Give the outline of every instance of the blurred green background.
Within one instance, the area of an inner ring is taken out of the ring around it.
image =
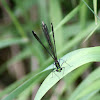
[[[49,28],[49,32],[51,32],[51,28],[50,24],[52,21],[54,28],[55,32],[55,36],[56,46],[58,58],[59,58],[72,51],[80,48],[94,46],[99,46],[100,44],[100,31],[99,27],[96,31],[95,27],[92,27],[92,24],[97,22],[97,20],[92,13],[81,0],[1,0],[0,3],[0,94],[0,98],[4,97],[6,93],[7,94],[8,94],[21,84],[32,76],[41,71],[53,63],[53,61],[49,56],[45,50],[43,48],[32,35],[32,30],[34,30],[38,35],[42,41],[46,46],[47,48],[47,44],[42,31],[42,21],[47,24],[48,28]],[[73,91],[87,75],[91,72],[96,69],[96,66],[100,66],[100,63],[90,63],[83,66],[86,66],[77,70],[77,73],[71,84],[66,88],[66,81],[70,78],[71,74],[63,79],[47,93],[45,97],[43,97],[43,100],[67,100]],[[40,85],[45,78],[50,72],[49,70],[49,72],[45,72],[40,78],[40,76],[35,80],[34,85],[32,83],[31,89],[27,89],[23,98],[22,94],[18,96],[16,100],[31,100],[35,95]],[[85,0],[89,6],[93,9],[94,5],[96,7],[95,9],[99,17],[100,11],[100,0],[97,1],[97,7],[93,1],[91,0]],[[83,42],[93,29],[95,31],[93,35],[84,42]]]

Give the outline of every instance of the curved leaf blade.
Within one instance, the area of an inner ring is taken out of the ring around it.
[[[66,61],[67,61],[67,62],[70,66],[66,65],[66,63],[64,63],[62,67],[66,67],[64,69],[64,73],[63,71],[59,73],[57,72],[55,72],[55,73],[52,78],[52,73],[50,73],[46,79],[44,81],[38,91],[36,95],[35,100],[40,100],[51,87],[56,84],[59,80],[72,71],[77,68],[84,64],[88,63],[89,62],[95,62],[93,61],[98,62],[100,61],[100,46],[97,47],[84,48],[82,49],[76,50],[72,52],[65,55],[62,59]],[[70,67],[71,65],[73,67]]]

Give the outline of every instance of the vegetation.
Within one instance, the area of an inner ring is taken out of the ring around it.
[[[0,7],[0,48],[0,99],[5,100],[14,100],[16,97],[16,100],[29,100],[33,99],[38,100],[42,99],[43,100],[100,100],[100,45],[100,19],[96,13],[99,12],[100,8],[100,1],[94,0],[85,0],[85,2],[82,0],[29,0],[31,1],[25,0],[1,0]],[[32,29],[36,32],[41,39],[44,44],[47,48],[47,43],[42,33],[41,25],[43,20],[47,25],[51,35],[51,28],[50,24],[52,21],[54,28],[57,53],[59,60],[62,65],[63,70],[60,72],[52,71],[54,67],[54,61],[32,35]],[[66,60],[67,64],[62,62]],[[94,9],[93,13],[91,9]],[[86,6],[87,3],[89,7]]]

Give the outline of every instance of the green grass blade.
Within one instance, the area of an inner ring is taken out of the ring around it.
[[[96,14],[95,19],[95,23],[97,26],[97,16],[96,18],[97,14],[97,0],[93,0],[94,10],[95,15]]]
[[[99,46],[97,47],[85,48],[74,51],[65,55],[62,59],[66,61],[68,61],[66,62],[72,66],[72,67],[69,66],[64,63],[63,66],[64,68],[65,66],[64,73],[63,75],[63,71],[60,73],[55,72],[56,75],[53,75],[53,79],[52,77],[52,73],[47,77],[41,86],[36,96],[35,100],[40,100],[40,97],[41,99],[43,95],[55,84],[59,81],[59,79],[63,77],[75,69],[84,64],[89,62],[98,61],[96,62],[100,61],[100,48]],[[35,78],[38,78],[36,77],[35,77],[36,75],[35,76],[31,76],[33,77],[31,78],[15,90],[8,95],[8,96],[3,99],[4,100],[12,100],[16,97],[29,86],[33,83],[34,79]],[[52,65],[48,67],[49,69],[53,68],[53,65]],[[40,73],[37,74],[37,75],[41,76],[42,75],[39,75]],[[42,70],[41,74],[42,72],[43,72]],[[52,68],[49,68],[50,67]]]
[[[78,94],[78,97],[76,99],[76,100],[84,97],[95,91],[100,90],[100,76],[98,80],[96,80],[86,87],[87,88],[81,89],[84,90],[80,92],[82,93]],[[75,98],[73,99],[75,100]],[[99,73],[100,73],[100,72],[99,71]]]
[[[20,35],[24,38],[26,38],[26,35],[24,31],[19,22],[9,7],[6,1],[7,0],[2,0],[1,2],[2,4],[5,8],[10,17],[18,30]]]
[[[64,73],[63,71],[59,73],[57,72],[53,72],[55,73],[52,78],[52,74],[54,73],[50,73],[49,75],[44,81],[38,91],[36,95],[35,100],[40,100],[51,87],[56,84],[59,80],[72,71],[77,68],[84,64],[88,63],[89,62],[95,62],[93,61],[97,62],[100,61],[100,46],[97,47],[85,48],[77,50],[74,51],[65,55],[62,59],[66,61],[67,61],[67,62],[70,66],[66,65],[66,63],[63,64],[63,67],[65,67],[64,69]],[[71,65],[73,67],[70,67]]]
[[[86,95],[91,92],[96,90],[95,89],[97,90],[100,89],[100,84],[98,87],[98,83],[100,83],[100,68],[97,69],[88,76],[76,89],[69,99],[67,100],[73,100],[74,98],[74,100],[78,99],[84,95]],[[94,86],[94,84],[95,84],[95,85]],[[97,85],[97,86],[96,87],[96,85]]]
[[[43,74],[43,71],[33,76],[28,80],[18,87],[7,96],[1,100],[12,100],[22,93],[22,91],[23,93],[25,89],[30,88],[32,84],[35,84],[33,83],[39,80],[37,79],[42,79],[43,77],[43,76],[48,74],[48,72],[44,73],[44,75],[40,75],[42,72]]]
[[[12,38],[10,39],[4,39],[0,40],[0,49],[10,46],[16,44],[24,44],[29,41],[27,40],[29,39],[25,38],[21,39],[23,38]]]
[[[49,4],[50,14],[50,19],[53,24],[54,27],[58,25],[62,18],[62,15],[60,1],[58,0],[59,1],[55,0],[49,0]],[[56,44],[56,46],[57,50],[61,49],[63,42],[63,38],[62,31],[63,33],[62,28],[61,26],[56,32],[55,30],[55,41],[56,41],[59,39],[58,43],[57,41]],[[56,10],[56,14],[55,12]],[[55,7],[55,5],[56,5],[56,6]]]
[[[46,0],[38,0],[37,4],[38,2],[39,15],[40,19],[39,17],[41,23],[43,20],[45,24],[46,22],[47,26],[49,26],[48,19],[48,13]]]
[[[93,29],[98,29],[96,28],[100,27],[100,23],[97,24],[99,25],[95,25],[94,23],[92,23],[88,25],[85,29],[80,32],[71,40],[67,43],[66,44],[60,52],[58,52],[58,55],[61,55],[62,53],[63,51],[63,53],[68,51],[69,50],[74,46],[80,42],[82,41],[82,39],[86,38],[91,31],[93,31]]]
[[[90,31],[90,33],[86,38],[84,41],[84,42],[88,40],[90,38],[100,25],[98,25],[100,24],[96,25],[92,31],[91,33]]]
[[[91,93],[84,96],[81,100],[91,100],[93,96],[94,97],[96,94],[97,92],[98,94],[99,90],[97,90],[92,92]],[[98,98],[97,100],[99,100]]]
[[[68,22],[68,21],[76,15],[74,14],[78,14],[77,13],[80,9],[80,5],[78,6],[71,11],[70,13],[65,16],[55,28],[54,31],[58,30],[61,26]]]
[[[100,93],[97,94],[88,100],[100,100]]]
[[[82,0],[84,3],[94,15],[100,20],[100,17],[96,15],[96,14],[89,6],[84,0]]]
[[[87,21],[88,23],[87,15],[88,17],[88,9],[85,4],[83,4],[80,10],[80,23],[81,29],[84,29],[86,26]],[[83,3],[82,0],[81,2]],[[87,2],[88,4],[88,1]]]

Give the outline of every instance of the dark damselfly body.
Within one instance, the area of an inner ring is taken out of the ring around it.
[[[52,43],[48,30],[46,23],[45,25],[43,21],[42,24],[42,29],[48,44],[48,45],[50,49],[49,51],[44,45],[40,39],[33,30],[32,32],[34,36],[38,41],[44,48],[53,59],[55,63],[54,63],[56,67],[56,71],[59,72],[61,72],[62,69],[57,58],[56,48],[55,41],[54,32],[53,25],[51,22],[52,33],[53,41]]]

